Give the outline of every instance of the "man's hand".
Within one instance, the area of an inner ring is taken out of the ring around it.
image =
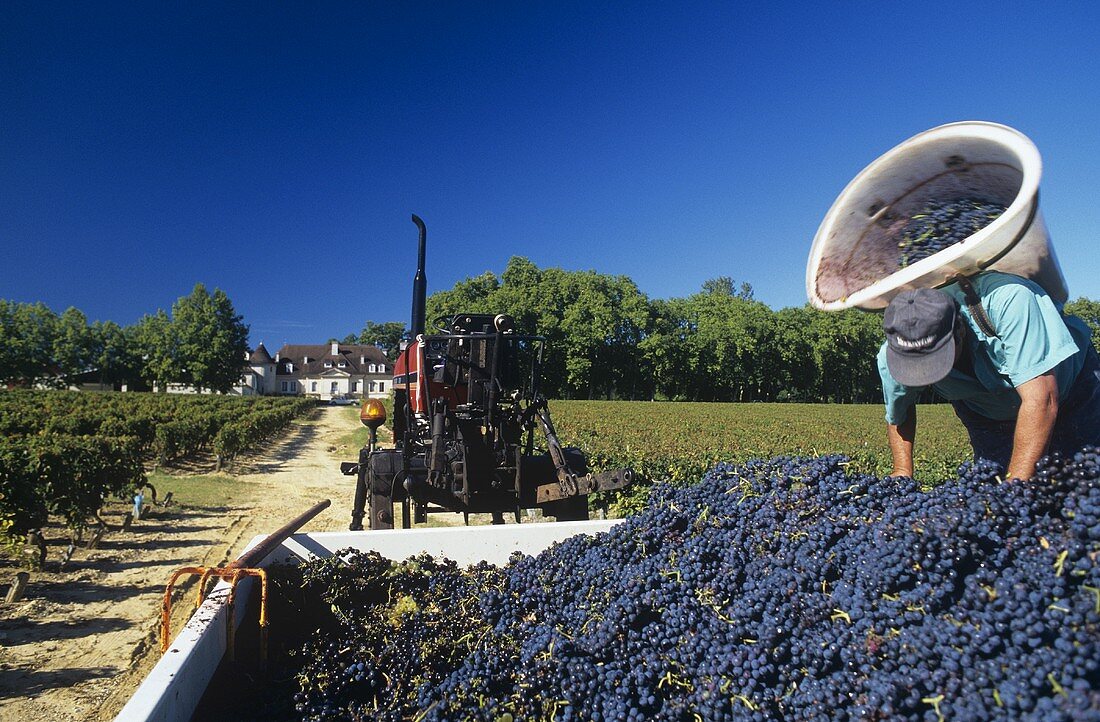
[[[1021,400],[1014,436],[1013,450],[1006,475],[1008,479],[1029,479],[1034,475],[1036,463],[1045,454],[1051,438],[1058,412],[1059,398],[1057,383],[1052,373],[1048,372],[1026,382],[1016,388]]]
[[[914,405],[909,411],[908,418],[899,425],[887,424],[887,435],[893,462],[893,470],[889,476],[899,476],[912,477],[914,472],[913,455],[916,427],[916,408]]]

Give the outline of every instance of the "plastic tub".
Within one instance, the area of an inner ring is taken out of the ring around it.
[[[872,310],[884,308],[897,293],[907,288],[941,287],[958,275],[970,275],[989,268],[1033,279],[1060,303],[1068,299],[1068,291],[1039,208],[1040,155],[1035,145],[1022,133],[1003,125],[978,120],[946,124],[914,136],[879,157],[852,180],[830,208],[814,238],[808,262],[806,280],[808,298],[815,307],[830,311],[856,307]],[[949,200],[971,197],[1006,205],[1006,212],[966,240],[899,270],[898,236],[905,225],[929,200]]]
[[[580,533],[592,534],[608,530],[620,520],[595,520],[591,521],[383,531],[309,533],[293,535],[261,562],[261,567],[314,556],[328,556],[341,549],[373,550],[388,558],[399,561],[423,552],[452,559],[463,566],[481,561],[504,565],[513,552],[536,554],[557,542]],[[220,583],[175,638],[170,647],[117,717],[115,722],[185,722],[190,719],[225,652],[228,584]],[[241,629],[251,586],[250,579],[238,584],[234,629]],[[249,545],[249,549],[266,537],[258,536]],[[281,620],[271,619],[270,625],[278,625]]]

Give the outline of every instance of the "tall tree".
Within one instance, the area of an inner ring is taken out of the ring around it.
[[[403,323],[397,322],[388,322],[378,323],[368,320],[357,338],[349,343],[357,343],[365,345],[375,345],[383,351],[388,359],[392,361],[396,359],[401,341],[405,334],[405,327]]]
[[[178,380],[196,387],[226,393],[240,380],[248,349],[248,329],[234,309],[227,295],[220,288],[209,294],[204,285],[199,282],[188,296],[182,297],[173,305],[172,318],[173,332],[178,344],[177,350],[180,361]]]
[[[74,376],[91,370],[94,363],[95,349],[95,341],[85,315],[76,308],[70,307],[60,315],[56,323],[56,330],[53,341],[53,359],[60,376],[67,382]]]
[[[818,367],[815,361],[811,336],[809,332],[817,312],[808,306],[783,308],[776,313],[776,335],[774,341],[775,349],[778,359],[774,370],[777,384],[775,401],[813,401],[814,390],[818,383]]]
[[[492,272],[487,271],[479,276],[466,279],[458,282],[450,289],[431,294],[426,300],[426,333],[432,333],[438,330],[438,321],[462,313],[487,313],[494,312],[490,299],[500,286],[498,279]]]
[[[643,357],[645,366],[650,370],[652,388],[656,399],[683,400],[689,398],[686,381],[692,373],[691,349],[687,343],[695,331],[695,327],[686,308],[686,302],[682,299],[657,299],[651,303],[647,334],[639,343],[639,349]]]
[[[846,403],[881,401],[881,386],[876,364],[876,354],[884,340],[881,315],[853,309],[837,312],[827,312],[810,309],[808,331],[819,376],[814,395],[817,401]]]
[[[1094,301],[1084,297],[1079,298],[1066,304],[1064,308],[1065,313],[1076,316],[1083,320],[1092,332],[1092,344],[1100,352],[1100,302]]]
[[[97,370],[100,384],[112,386],[124,383],[133,383],[138,380],[141,363],[141,359],[134,344],[134,334],[121,328],[112,321],[101,322],[97,321],[91,327],[92,344],[93,348],[92,365]]]
[[[56,385],[60,383],[53,355],[58,318],[55,313],[42,303],[22,303],[0,299],[0,382],[10,385],[31,386],[39,384]]]
[[[742,282],[738,288],[733,278],[726,276],[720,276],[705,281],[702,286],[702,292],[706,294],[715,294],[738,297],[744,300],[754,300],[754,290],[751,284],[747,282]]]
[[[590,397],[607,396],[631,397],[650,393],[651,383],[639,377],[640,352],[637,345],[644,336],[650,313],[647,299],[628,278],[608,276],[591,271],[567,271],[557,268],[540,269],[524,257],[513,257],[499,280],[491,273],[462,281],[450,290],[434,294],[428,300],[429,318],[462,312],[505,313],[515,317],[518,331],[545,337],[547,349],[543,356],[542,390],[549,395]]]
[[[161,309],[154,314],[145,316],[134,326],[126,330],[133,340],[134,349],[141,359],[140,376],[150,386],[163,392],[167,390],[167,384],[178,380],[182,375],[180,371],[181,361],[178,352],[178,346],[172,322],[168,314]]]

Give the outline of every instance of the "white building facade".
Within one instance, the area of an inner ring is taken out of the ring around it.
[[[368,398],[384,398],[392,393],[392,365],[381,350],[373,345],[332,343],[317,345],[285,345],[272,357],[262,343],[252,352],[242,373],[242,382],[233,390],[240,395],[302,395],[328,401],[335,397]]]

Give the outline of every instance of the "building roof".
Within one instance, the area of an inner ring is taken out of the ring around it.
[[[370,364],[382,365],[382,369],[373,373],[380,374],[388,374],[392,372],[392,364],[381,349],[373,345],[347,344],[337,344],[337,354],[332,354],[332,344],[316,344],[312,345],[286,344],[278,351],[279,361],[276,371],[277,375],[298,378],[321,375],[327,370],[339,370],[352,375],[364,375],[372,373],[368,370]],[[292,364],[292,371],[287,370],[288,362]],[[326,361],[330,363],[329,367],[324,366]]]
[[[260,342],[249,358],[249,364],[266,364],[274,362],[272,358],[262,342]]]

